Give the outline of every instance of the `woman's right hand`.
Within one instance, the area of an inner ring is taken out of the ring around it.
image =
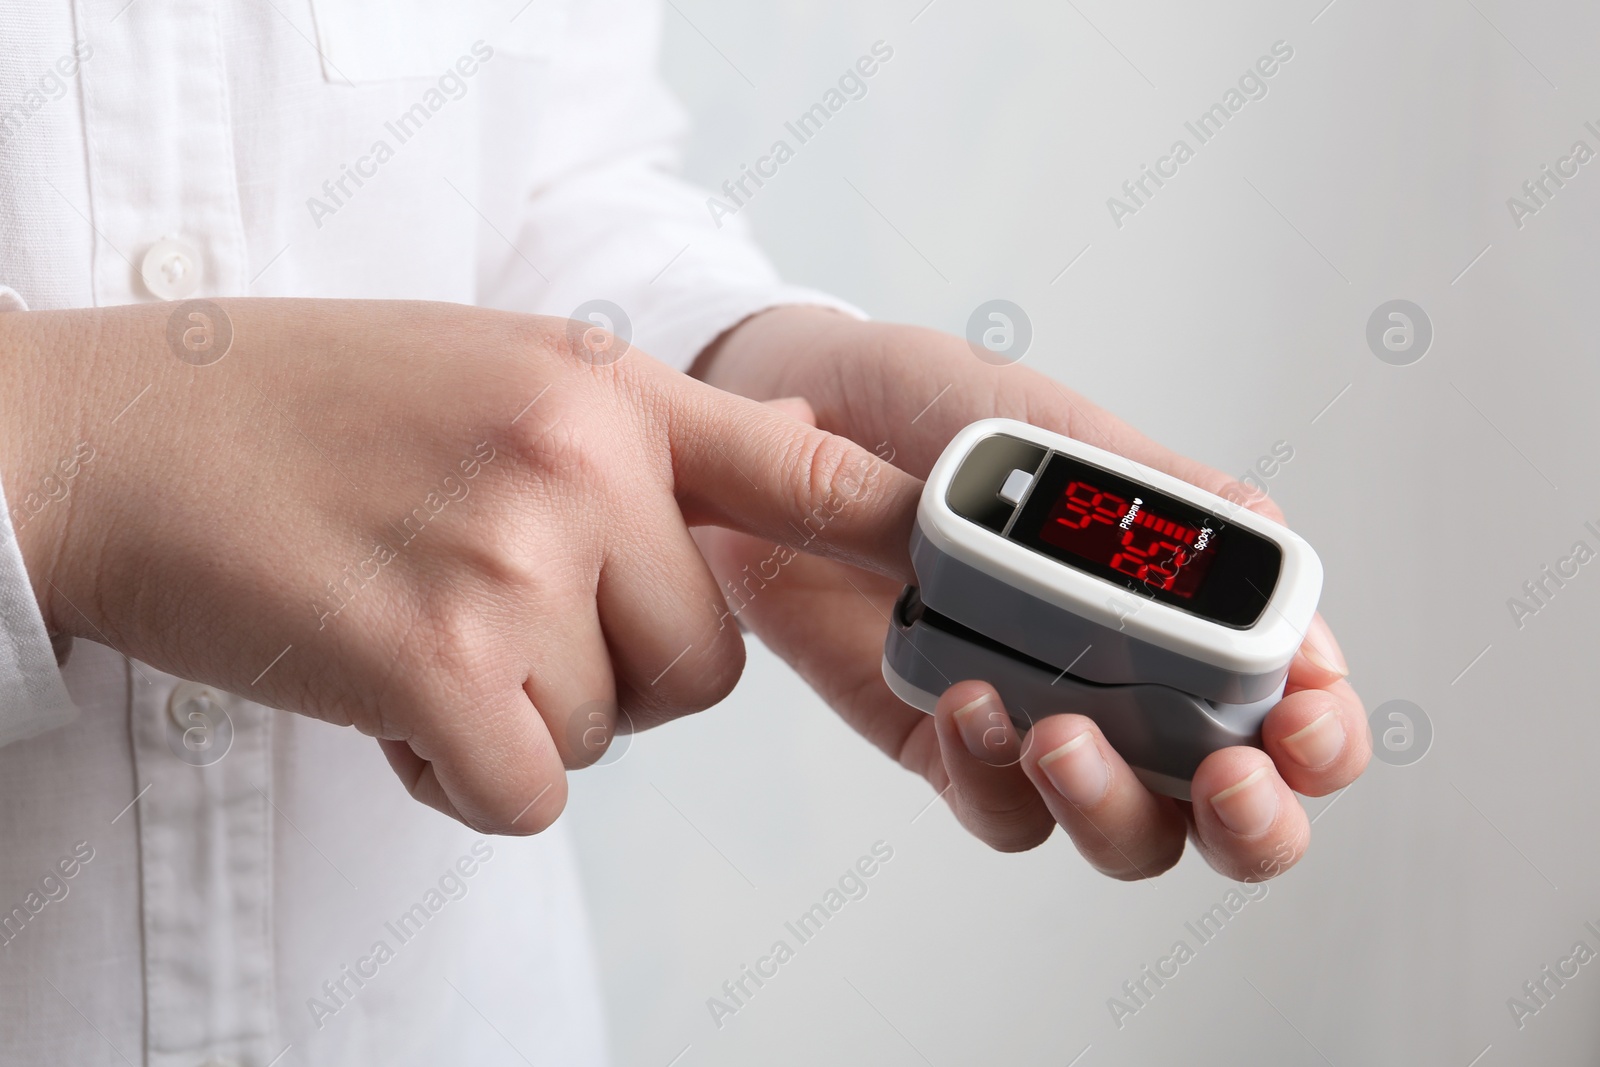
[[[413,796],[487,833],[532,833],[552,823],[565,803],[564,770],[598,758],[620,705],[640,727],[713,705],[731,689],[744,663],[741,637],[687,527],[718,524],[908,580],[907,545],[921,483],[851,443],[679,374],[601,333],[562,321],[432,303],[228,300],[108,309],[0,314],[0,394],[13,401],[0,432],[0,475],[47,627],[106,644],[162,670],[374,735]],[[70,457],[86,455],[61,494],[36,492]]]

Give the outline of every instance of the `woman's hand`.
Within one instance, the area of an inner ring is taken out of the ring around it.
[[[1258,880],[1277,875],[1297,861],[1309,841],[1310,825],[1293,792],[1319,797],[1344,787],[1362,772],[1371,752],[1361,701],[1346,681],[1342,654],[1323,620],[1315,619],[1291,667],[1286,696],[1266,717],[1262,749],[1236,747],[1212,754],[1195,773],[1192,805],[1149,792],[1087,717],[1054,715],[1019,737],[992,688],[982,682],[962,681],[943,694],[934,717],[910,708],[890,693],[879,672],[883,643],[899,582],[824,560],[797,556],[743,604],[738,617],[789,663],[858,731],[940,791],[967,829],[995,848],[1011,851],[1035,847],[1060,824],[1095,868],[1118,878],[1150,877],[1176,864],[1190,833],[1212,867],[1232,878]],[[1111,415],[1028,368],[985,364],[961,339],[918,328],[858,322],[828,311],[793,307],[758,315],[731,333],[696,368],[708,382],[760,399],[796,396],[775,406],[854,441],[923,478],[956,430],[983,417],[1002,416],[1023,420],[1114,451],[1238,501],[1279,522],[1283,518],[1270,499],[1254,499],[1235,480],[1159,446]],[[723,531],[705,531],[700,539],[718,574],[737,574],[748,564],[772,557],[772,546]]]
[[[705,707],[725,696],[743,667],[743,643],[687,527],[709,522],[792,543],[813,511],[843,492],[853,501],[814,550],[902,577],[919,483],[852,444],[685,377],[601,333],[564,322],[435,303],[227,300],[0,316],[0,394],[14,401],[0,429],[0,473],[13,508],[88,442],[94,461],[77,465],[68,492],[26,514],[18,539],[48,627],[104,643],[161,669],[275,706],[358,728],[377,738],[413,796],[485,832],[532,833],[554,821],[566,798],[564,770],[599,758],[620,704],[640,727]]]

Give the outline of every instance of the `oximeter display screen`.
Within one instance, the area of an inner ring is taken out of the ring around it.
[[[1227,625],[1241,627],[1253,624],[1271,595],[1281,563],[1281,550],[1269,540],[1196,507],[1060,453],[1054,453],[1044,467],[1009,532],[1010,539],[1134,591]]]
[[[1211,524],[1203,522],[1199,529],[1177,520],[1151,500],[1152,494],[1135,495],[1130,499],[1098,484],[1104,478],[1073,478],[1057,497],[1038,535],[1043,541],[1136,579],[1148,586],[1188,599],[1198,591],[1216,555],[1212,543],[1217,535]]]

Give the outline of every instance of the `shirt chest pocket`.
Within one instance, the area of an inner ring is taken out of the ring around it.
[[[544,59],[553,55],[568,20],[572,0],[531,0],[523,7],[513,0],[311,0],[324,75],[330,82],[355,85],[409,78],[441,78],[451,73],[470,78],[479,65],[497,56]]]

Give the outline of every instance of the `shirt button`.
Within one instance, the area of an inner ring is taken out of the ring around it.
[[[175,725],[182,729],[187,729],[198,724],[214,723],[224,717],[225,713],[220,695],[216,690],[198,683],[185,681],[178,684],[171,693],[168,704],[169,715]]]
[[[151,294],[161,300],[182,300],[194,294],[201,284],[202,271],[199,253],[189,244],[172,237],[163,237],[148,250],[141,265],[141,275],[146,287]]]
[[[217,690],[192,682],[182,682],[175,687],[168,700],[168,713],[172,723],[165,731],[169,750],[182,761],[196,767],[206,767],[221,761],[230,751],[234,735],[234,729],[226,698]]]

